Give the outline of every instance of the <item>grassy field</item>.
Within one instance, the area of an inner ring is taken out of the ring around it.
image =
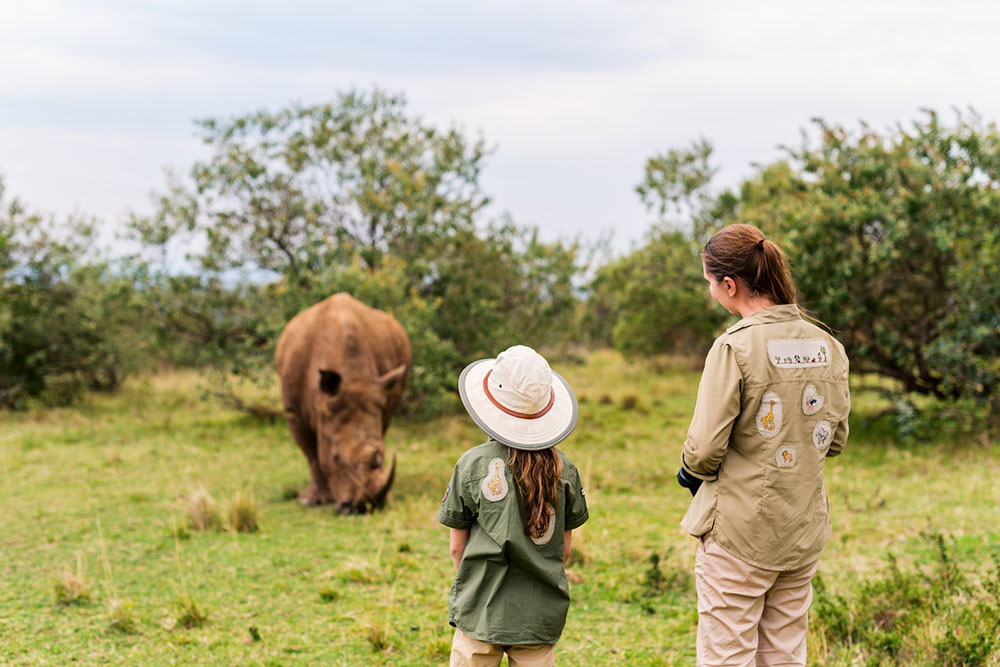
[[[76,408],[0,414],[0,661],[9,664],[441,664],[448,654],[447,595],[453,571],[447,553],[447,531],[434,516],[453,465],[464,449],[485,440],[468,418],[452,417],[425,424],[394,423],[388,434],[387,448],[398,453],[397,479],[386,510],[370,516],[339,517],[328,508],[302,509],[294,498],[307,481],[307,466],[283,423],[267,423],[200,401],[196,375],[173,373],[131,381],[118,396],[95,396]],[[698,381],[699,365],[677,361],[630,364],[611,352],[598,352],[581,365],[554,364],[574,384],[581,401],[581,418],[577,431],[562,447],[584,474],[592,519],[574,538],[572,608],[556,657],[561,665],[693,665],[696,600],[690,575],[696,543],[677,525],[691,497],[673,480]],[[856,387],[851,437],[845,455],[826,466],[835,532],[819,570],[830,590],[846,594],[885,565],[888,552],[897,555],[901,567],[929,567],[935,557],[921,532],[946,533],[961,570],[975,581],[989,573],[990,554],[1000,550],[1000,446],[958,438],[902,446],[879,423],[865,425],[882,406]],[[261,530],[250,533],[186,528],[190,500],[202,488],[223,508],[239,493],[257,498],[262,507]],[[864,664],[864,647],[832,647],[813,629],[809,659],[818,664]],[[948,631],[946,617],[923,628],[928,645]]]

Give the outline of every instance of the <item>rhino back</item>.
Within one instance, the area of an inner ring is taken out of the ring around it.
[[[395,319],[386,313],[369,307],[345,293],[338,293],[306,309],[291,319],[280,336],[276,351],[276,364],[286,411],[294,412],[311,426],[315,424],[314,405],[319,388],[317,378],[321,369],[334,370],[346,377],[367,376],[375,377],[406,363],[408,368],[411,362],[410,344],[404,329]],[[405,378],[397,383],[387,407],[390,414],[397,407],[405,385]]]

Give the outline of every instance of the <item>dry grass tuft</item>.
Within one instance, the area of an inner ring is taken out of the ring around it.
[[[625,411],[642,410],[639,398],[633,394],[628,394],[623,397],[621,403],[621,409]]]
[[[324,602],[333,602],[339,600],[341,597],[341,592],[337,589],[328,585],[323,587],[319,591],[319,597]]]
[[[56,602],[61,605],[67,606],[75,604],[82,604],[89,602],[91,594],[90,587],[83,564],[81,555],[77,553],[77,562],[75,571],[67,566],[60,579],[55,582],[54,587]]]
[[[361,623],[365,629],[365,637],[371,646],[374,652],[389,652],[392,648],[392,630],[387,620],[380,621],[374,620],[370,620]]]
[[[130,601],[119,598],[110,598],[108,604],[108,616],[111,629],[124,634],[132,634],[138,632],[138,623],[135,614],[133,605]]]
[[[251,492],[238,491],[227,505],[226,509],[227,527],[234,532],[241,533],[257,532],[260,528],[260,521],[262,513],[262,504]]]
[[[215,500],[206,489],[200,487],[189,496],[188,503],[188,511],[189,523],[192,529],[202,531],[211,530],[217,528],[221,525],[221,519]]]
[[[427,641],[424,646],[424,655],[430,663],[437,664],[443,664],[448,662],[451,651],[451,641],[441,638],[434,638]]]
[[[176,600],[177,616],[177,623],[186,628],[199,628],[205,625],[208,619],[207,611],[203,607],[199,607],[197,603],[191,595],[187,593],[179,593]]]
[[[394,588],[390,588],[387,597],[384,616],[379,620],[372,616],[358,621],[363,629],[364,636],[371,646],[373,652],[389,653],[393,651],[394,634],[391,623],[391,617],[394,606]]]

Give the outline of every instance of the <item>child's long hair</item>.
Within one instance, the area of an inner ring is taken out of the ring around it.
[[[525,530],[529,536],[539,538],[547,531],[550,519],[549,506],[554,510],[558,508],[558,483],[562,470],[562,460],[555,447],[542,450],[529,451],[510,448],[510,461],[527,515]]]

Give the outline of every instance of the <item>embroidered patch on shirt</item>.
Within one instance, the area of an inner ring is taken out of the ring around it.
[[[778,448],[776,455],[776,462],[778,467],[783,468],[789,468],[794,466],[796,461],[796,451],[794,446],[783,446]]]
[[[814,427],[812,435],[813,442],[816,448],[823,451],[829,444],[832,437],[833,429],[830,423],[825,420],[821,420]]]
[[[551,539],[554,533],[555,523],[555,516],[556,514],[554,509],[551,505],[547,505],[549,516],[548,525],[545,532],[539,537],[530,536],[533,543],[537,545],[543,545],[548,543]]]
[[[450,492],[450,484],[446,487],[446,491],[441,501],[442,504],[446,501]]]
[[[822,409],[825,400],[823,396],[819,394],[814,385],[810,384],[804,389],[802,400],[802,405],[803,413],[808,416],[815,414]]]
[[[482,482],[481,489],[483,494],[486,499],[495,502],[503,499],[507,495],[509,488],[505,475],[505,464],[504,460],[498,457],[491,460],[488,467],[489,472]]]
[[[766,392],[763,397],[755,421],[757,429],[763,437],[768,439],[774,436],[780,431],[782,424],[783,413],[781,400],[777,394],[773,392]]]
[[[827,346],[827,341],[823,339],[784,339],[782,340],[769,340],[767,344],[768,354],[771,364],[779,368],[800,368],[824,366],[828,366],[830,362]]]

